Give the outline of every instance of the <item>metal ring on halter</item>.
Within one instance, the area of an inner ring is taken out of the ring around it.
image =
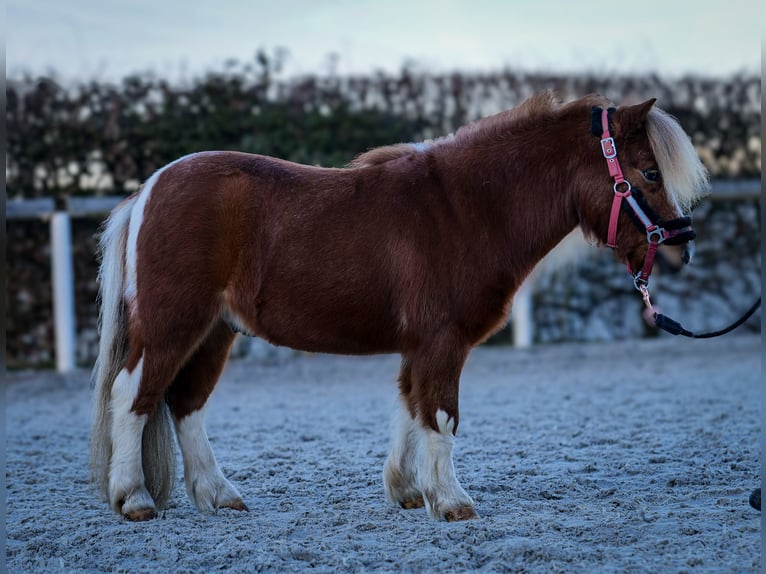
[[[634,285],[636,289],[643,293],[643,289],[646,289],[648,285],[648,280],[641,278],[641,272],[640,272],[633,276]]]
[[[651,230],[647,230],[647,239],[649,243],[653,243],[662,244],[666,238],[664,229],[660,227]],[[652,236],[656,236],[655,235],[659,237],[656,241],[653,241]]]
[[[624,181],[614,183],[613,188],[615,194],[619,193],[621,194],[625,194],[631,191],[632,187],[629,181],[625,180],[622,180]],[[618,186],[623,183],[627,185],[627,189],[624,191],[620,191],[618,190]]]

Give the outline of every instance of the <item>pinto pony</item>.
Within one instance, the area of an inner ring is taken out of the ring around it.
[[[563,104],[547,91],[513,109],[462,127],[454,136],[427,143],[394,145],[365,152],[344,169],[310,167],[268,157],[232,152],[204,152],[185,156],[158,170],[138,191],[113,210],[102,233],[100,348],[94,371],[96,407],[92,436],[92,474],[113,509],[132,521],[152,518],[166,504],[174,479],[174,433],[181,448],[187,492],[200,511],[247,508],[241,496],[219,469],[204,428],[204,407],[224,367],[236,331],[277,344],[312,352],[351,354],[401,353],[400,408],[383,480],[387,499],[406,508],[425,507],[432,517],[456,521],[477,517],[473,502],[456,478],[451,456],[459,421],[458,381],[469,351],[504,324],[515,291],[541,258],[578,225],[594,243],[611,245],[619,259],[640,270],[650,250],[646,231],[630,221],[635,215],[614,206],[626,187],[641,188],[643,211],[659,222],[679,221],[706,189],[706,173],[689,139],[675,120],[649,102],[604,111],[611,103],[598,95]],[[625,180],[619,187],[594,119],[602,117]]]

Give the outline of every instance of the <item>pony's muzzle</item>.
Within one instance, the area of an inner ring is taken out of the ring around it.
[[[695,251],[694,241],[692,240],[685,244],[681,257],[682,262],[685,264],[690,264],[693,258]]]
[[[696,233],[691,225],[691,218],[687,216],[683,216],[663,223],[664,228],[668,231],[668,236],[663,243],[670,245],[677,245],[682,247],[681,260],[682,264],[689,264],[693,258],[694,252],[694,240],[696,237]]]

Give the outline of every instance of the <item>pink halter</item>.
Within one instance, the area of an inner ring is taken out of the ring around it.
[[[618,222],[623,201],[625,201],[637,219],[646,231],[649,247],[640,271],[634,272],[627,261],[628,272],[633,276],[636,288],[640,290],[641,286],[646,286],[649,280],[657,250],[660,244],[670,238],[678,236],[683,233],[693,236],[693,232],[688,218],[679,218],[665,224],[673,230],[668,230],[652,220],[633,195],[631,183],[625,179],[620,166],[614,140],[610,133],[609,122],[609,111],[604,108],[601,112],[601,144],[602,152],[606,160],[610,175],[614,180],[614,195],[611,208],[607,239],[607,247],[616,248]]]

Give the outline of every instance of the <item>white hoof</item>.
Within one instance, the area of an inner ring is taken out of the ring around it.
[[[211,513],[220,508],[229,508],[237,510],[248,510],[241,496],[237,490],[223,475],[213,476],[198,475],[195,480],[187,484],[187,490],[190,497],[194,502],[196,507],[202,512]]]

